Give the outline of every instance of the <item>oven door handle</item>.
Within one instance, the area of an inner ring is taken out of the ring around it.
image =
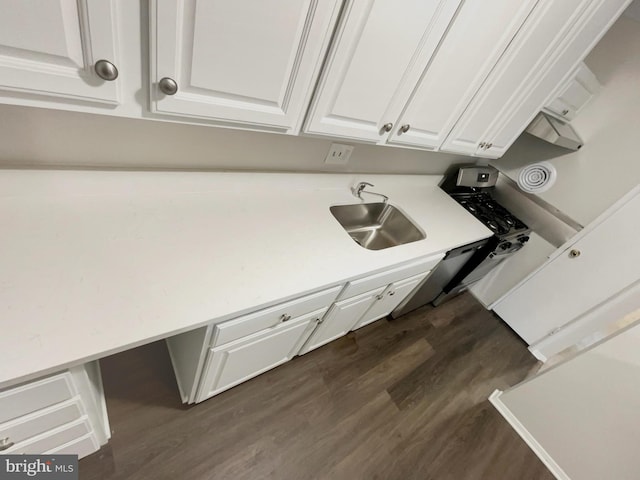
[[[520,249],[524,246],[520,244],[512,246],[517,248],[512,248],[508,250],[500,252],[490,254],[489,256],[493,255],[492,259],[493,258],[498,257],[508,256],[513,254],[520,250]]]

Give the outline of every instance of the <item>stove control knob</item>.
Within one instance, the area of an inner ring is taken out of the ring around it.
[[[518,239],[521,244],[524,244],[529,241],[530,237],[525,235],[526,236],[523,236]]]
[[[512,245],[512,243],[510,242],[505,242],[501,244],[500,247],[502,250],[506,250],[510,248]]]

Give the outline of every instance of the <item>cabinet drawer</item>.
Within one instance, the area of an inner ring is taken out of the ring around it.
[[[289,316],[295,318],[322,308],[328,307],[335,299],[342,287],[338,286],[281,304],[216,325],[214,327],[211,346],[215,347],[244,337],[279,324],[283,316]]]
[[[432,257],[415,262],[360,279],[349,282],[340,296],[341,299],[352,297],[394,282],[400,280],[430,271],[440,260],[443,256]]]
[[[309,336],[317,323],[326,313],[326,307],[289,321],[281,323],[276,326],[242,339],[218,347],[210,348],[204,369],[197,401],[201,401],[258,375],[286,362],[295,356]]]
[[[0,392],[0,424],[70,399],[75,395],[70,374],[65,372],[61,374],[46,378],[41,380]]]
[[[15,454],[40,454],[55,449],[84,436],[93,433],[87,416],[84,416],[77,420],[54,429],[44,434],[32,438],[23,442],[18,443],[3,453]]]
[[[81,405],[79,396],[75,398],[53,406],[13,420],[0,425],[0,438],[7,438],[11,441],[17,444],[31,438],[44,433],[80,418],[85,413]]]
[[[76,454],[80,459],[99,450],[100,446],[96,438],[93,434],[88,434],[84,436],[60,446],[46,452],[46,454]]]

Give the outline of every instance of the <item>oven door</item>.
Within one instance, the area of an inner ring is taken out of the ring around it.
[[[486,275],[505,259],[515,252],[507,252],[509,253],[495,254],[493,253],[488,256],[473,270],[465,277],[460,281],[460,286],[469,286],[478,281]]]
[[[454,279],[443,289],[443,293],[436,298],[433,302],[433,306],[438,306],[451,298],[468,289],[473,284],[478,281],[486,275],[500,263],[520,249],[522,245],[515,246],[508,251],[499,253],[493,252],[488,255],[460,280],[460,277]]]

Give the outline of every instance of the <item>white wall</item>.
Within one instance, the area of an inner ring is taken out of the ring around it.
[[[492,163],[515,180],[522,165],[548,159],[558,170],[558,180],[552,188],[539,196],[579,223],[586,225],[624,194],[640,182],[640,162],[638,158],[638,140],[640,136],[640,22],[623,15],[587,57],[586,62],[603,85],[603,89],[572,123],[585,142],[584,147],[576,152],[570,152],[546,143],[527,134],[523,134],[503,158]]]
[[[451,163],[472,163],[474,159],[462,156],[344,142],[356,146],[347,166],[324,165],[324,160],[332,141],[323,139],[297,137],[279,134],[248,132],[215,127],[188,125],[36,108],[0,105],[0,166],[63,166],[203,169],[238,169],[261,170],[402,173],[438,174],[444,172]]]
[[[539,454],[544,450],[567,475],[557,477],[578,480],[631,480],[639,478],[640,460],[638,449],[640,442],[640,352],[640,326],[634,326],[600,345],[505,392],[497,400],[497,406],[509,421],[515,418],[526,431],[518,432],[527,440],[533,439],[542,447],[535,452]]]

